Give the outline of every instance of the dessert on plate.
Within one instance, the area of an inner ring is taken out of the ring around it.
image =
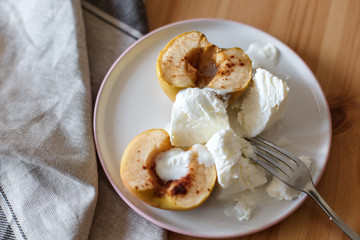
[[[298,197],[299,193],[278,180],[270,176],[251,159],[256,157],[253,147],[245,138],[257,136],[279,122],[284,115],[289,89],[288,84],[265,68],[270,64],[277,64],[279,53],[275,46],[270,43],[263,45],[256,43],[250,45],[246,51],[238,47],[223,49],[209,42],[203,33],[194,31],[181,34],[169,42],[160,53],[157,60],[156,69],[159,83],[164,92],[173,102],[170,124],[167,129],[150,129],[136,136],[126,148],[121,161],[120,173],[123,183],[133,195],[152,206],[169,210],[188,210],[199,206],[210,196],[224,204],[224,214],[233,215],[241,221],[250,219],[258,203],[252,192],[263,186],[262,191],[266,191],[269,196],[281,200],[289,200]],[[304,161],[310,165],[310,158],[303,157]],[[229,110],[237,113],[229,115]]]

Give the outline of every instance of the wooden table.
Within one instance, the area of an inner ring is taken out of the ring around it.
[[[330,107],[333,127],[333,135],[331,151],[326,169],[317,187],[318,191],[338,215],[353,229],[360,234],[360,0],[247,0],[146,0],[147,12],[150,30],[177,21],[187,19],[205,17],[229,19],[248,24],[267,32],[279,39],[295,51],[308,64],[320,83],[325,93]],[[309,197],[304,204],[293,214],[280,223],[268,229],[253,235],[239,239],[346,239],[345,235],[330,221],[326,215]],[[174,233],[169,231],[168,240],[187,239],[198,239]]]

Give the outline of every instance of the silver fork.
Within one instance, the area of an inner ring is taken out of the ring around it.
[[[256,147],[256,153],[259,158],[252,159],[279,179],[291,187],[292,187],[309,195],[323,210],[336,225],[351,239],[360,239],[359,235],[355,232],[340,219],[319,194],[315,188],[309,171],[305,164],[296,156],[288,151],[264,139],[257,137],[246,139]]]

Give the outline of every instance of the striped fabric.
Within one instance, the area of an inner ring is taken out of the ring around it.
[[[145,8],[143,2],[140,0],[85,0],[90,4],[108,14],[118,20],[124,23],[134,29],[136,29],[143,34],[147,33],[148,29]]]
[[[0,239],[16,239],[13,231],[7,221],[5,214],[0,205]]]
[[[16,239],[16,237],[12,228],[8,221],[4,211],[1,207],[1,204],[0,207],[0,239],[3,240],[12,239]],[[0,195],[6,204],[7,205],[10,217],[9,218],[16,223],[17,229],[20,233],[23,239],[27,239],[27,238],[20,225],[15,214],[11,205],[6,196],[4,191],[2,187],[0,185]]]

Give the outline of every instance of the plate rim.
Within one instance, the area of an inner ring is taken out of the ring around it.
[[[97,131],[97,120],[99,109],[99,104],[103,90],[109,77],[120,61],[135,47],[140,43],[151,36],[166,29],[174,27],[178,25],[186,24],[194,22],[222,22],[241,25],[252,28],[268,36],[270,36],[280,42],[287,50],[291,52],[304,63],[304,65],[315,80],[314,84],[317,84],[317,86],[325,100],[325,105],[329,121],[329,138],[327,143],[329,147],[325,158],[324,167],[319,172],[318,177],[314,183],[315,187],[319,182],[327,166],[331,150],[332,138],[332,123],[329,105],[323,90],[317,78],[304,60],[292,49],[286,44],[274,36],[256,27],[240,22],[233,20],[218,18],[192,18],[194,19],[189,19],[177,21],[170,23],[155,29],[144,35],[134,42],[123,51],[110,67],[103,79],[97,94],[96,100],[94,105],[93,118],[93,131],[95,147],[100,163],[107,178],[114,189],[124,202],[134,210],[138,214],[144,218],[158,226],[168,230],[189,236],[204,238],[223,238],[242,237],[257,233],[269,228],[281,222],[292,214],[301,206],[308,197],[306,194],[296,206],[283,216],[274,221],[263,226],[262,227],[240,233],[213,236],[205,234],[201,234],[188,231],[165,224],[140,210],[129,200],[125,196],[120,190],[112,179],[104,161],[102,157]]]

